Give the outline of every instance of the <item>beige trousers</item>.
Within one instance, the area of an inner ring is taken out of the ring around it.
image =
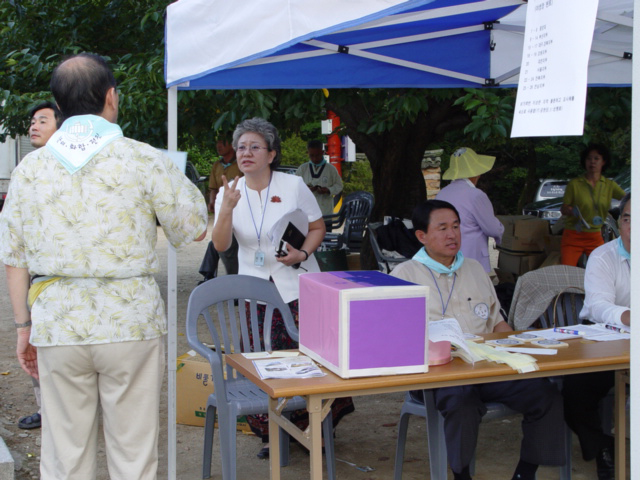
[[[165,370],[164,337],[152,340],[97,345],[38,347],[38,358],[42,403],[41,480],[91,480],[97,477],[98,411],[101,406],[108,467],[111,480],[151,480],[157,477],[160,391]]]

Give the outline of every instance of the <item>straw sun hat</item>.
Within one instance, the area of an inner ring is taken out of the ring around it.
[[[493,167],[496,157],[476,154],[471,148],[461,147],[456,150],[450,157],[450,166],[445,172],[442,177],[443,180],[452,180],[470,178],[481,175],[489,171]]]

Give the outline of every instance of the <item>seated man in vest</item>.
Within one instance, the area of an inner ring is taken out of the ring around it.
[[[630,324],[630,240],[631,210],[630,193],[621,200],[619,224],[620,237],[597,248],[593,251],[588,260],[585,275],[585,303],[579,317],[595,322],[622,326]],[[614,448],[613,436],[603,431],[599,410],[600,401],[605,397],[614,385],[615,377],[613,371],[565,376],[563,384],[563,391],[567,423],[579,438],[584,460],[596,459],[598,480],[609,480],[615,477]]]
[[[563,408],[560,393],[547,379],[528,379],[524,380],[441,388],[434,392],[436,406],[443,416],[448,460],[455,479],[470,479],[469,465],[476,447],[479,424],[486,411],[485,402],[500,402],[524,415],[522,424],[523,434],[519,461],[512,479],[534,480],[538,465],[561,465],[565,464],[563,425]],[[431,200],[418,205],[414,210],[412,219],[417,238],[423,246],[412,259],[399,265],[393,270],[392,275],[405,280],[430,287],[429,304],[429,318],[435,320],[454,317],[465,333],[477,334],[510,331],[510,326],[499,316],[500,305],[492,284],[480,263],[472,259],[465,259],[460,250],[460,220],[457,210],[447,201]],[[411,392],[415,396],[421,396],[421,392]]]

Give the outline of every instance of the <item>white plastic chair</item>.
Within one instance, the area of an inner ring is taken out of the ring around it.
[[[284,320],[288,334],[293,340],[298,341],[298,332],[288,306],[281,298],[274,284],[266,280],[244,275],[228,275],[210,280],[196,287],[190,295],[187,311],[186,331],[188,343],[198,353],[208,360],[211,368],[215,392],[208,397],[204,435],[203,478],[210,478],[215,416],[218,412],[223,480],[236,480],[236,418],[243,415],[268,413],[268,396],[250,381],[224,363],[223,356],[224,352],[272,351],[270,335],[260,336],[257,310],[258,302],[265,304],[264,332],[271,332],[273,310],[279,310]],[[323,434],[325,443],[328,479],[335,480],[335,466],[332,414],[328,414],[323,423]],[[287,466],[289,458],[289,434],[280,434],[281,466]],[[294,397],[288,403],[284,414],[289,416],[291,411],[306,408],[306,401],[301,397]],[[250,324],[254,345],[251,351],[248,324]],[[249,302],[250,318],[246,317],[245,302]],[[234,308],[235,299],[240,307]],[[207,327],[199,329],[199,324]]]

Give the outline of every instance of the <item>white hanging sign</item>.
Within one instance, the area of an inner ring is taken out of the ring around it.
[[[511,137],[524,137],[574,135],[583,135],[587,82],[587,70],[598,4],[598,0],[528,0],[523,53]]]

